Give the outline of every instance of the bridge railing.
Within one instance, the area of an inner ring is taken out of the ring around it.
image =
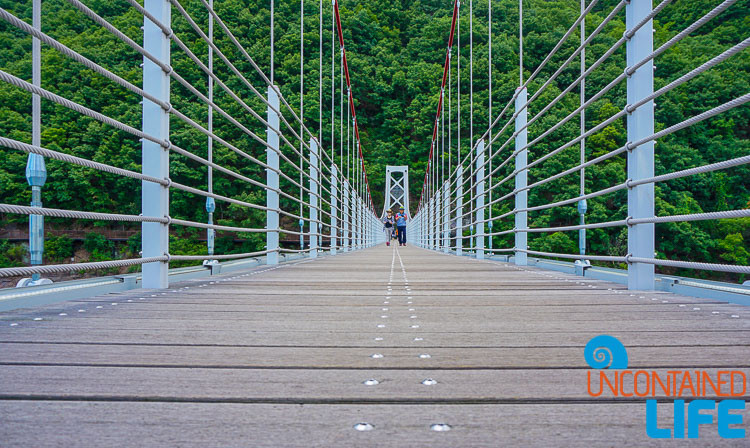
[[[735,36],[736,41],[700,64],[666,76],[669,80],[655,91],[654,85],[655,62],[700,28],[724,14],[731,14],[736,0],[727,0],[701,13],[696,20],[654,49],[654,21],[672,1],[664,0],[653,8],[650,0],[622,0],[601,12],[599,24],[586,36],[585,20],[600,3],[595,0],[582,4],[579,16],[529,76],[523,80],[523,13],[519,22],[520,85],[498,115],[494,116],[489,102],[489,127],[464,155],[453,165],[448,158],[448,169],[444,169],[445,141],[442,106],[447,87],[444,75],[430,156],[430,163],[415,224],[418,243],[423,247],[461,254],[467,250],[482,259],[486,253],[511,255],[515,264],[526,265],[528,255],[575,260],[582,272],[593,261],[627,263],[630,289],[654,289],[654,266],[749,274],[750,266],[657,258],[657,224],[750,217],[749,208],[655,216],[655,186],[662,182],[738,167],[743,170],[750,162],[750,156],[743,155],[674,171],[667,165],[661,174],[655,174],[655,142],[749,103],[750,91],[705,107],[703,112],[666,126],[654,122],[655,101],[732,58],[747,57],[748,36]],[[611,253],[587,254],[586,229],[626,228],[627,247]],[[529,235],[578,232],[579,253],[529,250]],[[592,63],[587,64],[585,53],[624,16],[625,32]],[[620,219],[586,223],[585,216],[591,201],[597,206],[623,200]],[[606,186],[600,181],[594,186],[586,182],[586,169],[610,161]],[[585,118],[585,112],[606,102],[625,105],[593,123]],[[597,143],[616,126],[625,126],[627,141],[613,148]],[[602,72],[603,63],[614,60],[625,51],[623,70],[613,76]],[[557,95],[552,87],[565,75],[569,80],[575,61],[580,61],[579,74],[569,84],[562,84]],[[529,183],[529,172],[544,165],[555,173]],[[528,204],[529,192],[543,186],[547,190],[539,204]],[[592,96],[585,95],[585,84],[594,75],[602,86]],[[492,247],[493,237],[514,238],[508,247]],[[552,200],[551,187],[568,193],[568,199]],[[451,74],[452,28],[445,70]],[[541,213],[535,221],[554,225],[529,225],[529,214]],[[549,111],[565,111],[562,119],[551,119]],[[455,2],[454,21],[460,15],[459,2]],[[572,45],[570,39],[578,33],[580,45]],[[469,131],[473,135],[473,98]],[[541,106],[537,103],[545,97],[554,98]],[[572,46],[566,59],[559,54]],[[686,101],[675,94],[669,101]],[[460,146],[460,111],[457,140]],[[742,130],[748,123],[734,123]],[[745,182],[736,188],[747,191]],[[551,72],[544,82],[539,76]],[[708,88],[723,89],[708,82]],[[736,75],[746,80],[747,72]],[[570,129],[579,121],[577,132]],[[625,163],[612,164],[618,158]],[[529,117],[530,107],[536,112]],[[572,154],[578,148],[578,158]]]
[[[130,53],[122,59],[142,58],[140,84],[100,64],[42,31],[42,1],[34,0],[32,24],[1,8],[0,17],[12,32],[32,41],[32,80],[1,69],[2,89],[18,89],[31,95],[32,142],[8,135],[0,135],[0,147],[29,154],[25,176],[32,190],[31,206],[0,203],[1,213],[29,215],[31,267],[0,268],[0,276],[32,276],[23,285],[39,284],[43,274],[143,265],[143,287],[161,288],[168,286],[167,273],[170,261],[201,261],[208,265],[221,260],[263,256],[268,264],[276,264],[280,253],[305,253],[314,258],[323,250],[323,238],[329,238],[329,252],[362,248],[374,244],[380,237],[379,221],[372,207],[358,138],[348,70],[347,74],[347,132],[344,136],[344,88],[340,88],[339,133],[334,134],[334,76],[331,81],[331,150],[322,147],[322,122],[311,132],[304,119],[304,2],[300,14],[300,105],[295,110],[273,79],[273,5],[271,9],[270,75],[263,71],[246,45],[214,9],[214,0],[185,4],[177,0],[129,0],[125,15],[136,13],[142,20],[142,42],[137,42],[115,24],[128,21],[108,19],[79,0],[66,0],[71,12],[87,17],[88,25],[102,28]],[[52,265],[43,265],[44,216],[82,220],[142,223],[141,256],[136,258]],[[141,195],[140,214],[54,208],[42,204],[42,192],[47,176],[45,158],[133,180],[129,183],[117,183]],[[106,160],[93,160],[76,154],[78,147],[48,148],[42,143],[42,99],[59,107],[52,113],[75,113],[97,122],[130,143],[141,141],[141,160],[130,160],[131,165],[141,165],[141,170],[126,169]],[[55,93],[55,86],[41,87],[41,45],[47,46],[128,93],[122,97],[141,102],[140,127],[128,123],[128,119],[85,105],[97,102],[67,98]],[[200,255],[170,254],[170,229],[176,227],[204,229],[208,232],[207,253]],[[215,254],[215,231],[247,235],[265,235],[265,245],[252,252]],[[171,215],[170,196],[177,193],[187,202],[205,199],[206,223]],[[337,2],[329,12],[333,26],[339,25],[339,39],[331,36],[331,54],[340,54],[341,82],[346,64]],[[216,203],[244,210],[245,219],[215,224]],[[323,6],[319,12],[320,37],[319,98],[319,121],[323,115]],[[279,247],[280,233],[300,236],[300,249]],[[240,183],[242,194],[222,194],[221,187]],[[206,112],[200,119],[190,115],[195,102]],[[203,186],[194,181],[202,178],[204,169],[207,181]],[[173,27],[173,17],[180,19],[180,29]],[[337,143],[341,150],[338,158],[333,150]],[[343,144],[352,155],[344,158]],[[208,50],[198,55],[199,46]],[[216,26],[220,36],[213,37]]]

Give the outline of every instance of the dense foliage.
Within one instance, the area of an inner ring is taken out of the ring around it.
[[[414,0],[341,1],[342,21],[367,171],[376,209],[382,208],[385,165],[410,165],[412,210],[417,205],[427,160],[450,21],[452,1]],[[750,154],[750,110],[746,105],[659,140],[655,150],[657,175]],[[44,100],[42,146],[137,171],[141,168],[139,139]],[[48,159],[49,176],[42,196],[46,207],[139,214],[140,182]],[[140,55],[63,0],[43,0],[43,31],[137,86],[141,84]],[[135,127],[140,128],[140,98],[43,44],[42,87]],[[657,224],[658,257],[749,265],[750,219]],[[656,100],[657,131],[750,92],[750,55],[745,51]],[[750,167],[744,166],[657,184],[656,215],[668,215],[738,209],[750,207]],[[655,88],[661,87],[745,38],[750,25],[750,1],[742,0],[657,58]],[[492,77],[493,115],[502,110],[518,85],[518,13],[516,0],[493,0]],[[579,14],[579,2],[528,0],[524,2],[524,78],[528,78]],[[292,107],[299,106],[299,1],[276,2],[275,81]],[[269,73],[269,2],[216,0],[216,10],[262,69]],[[461,63],[461,155],[470,147],[469,3],[464,0],[451,74],[451,134],[450,161],[446,153],[443,163],[455,166],[457,149],[457,62]],[[487,0],[474,1],[473,73],[473,137],[478,139],[488,127]],[[307,1],[305,5],[304,113],[306,126],[318,133],[318,3]],[[30,143],[30,94],[3,83],[0,87],[0,134]],[[718,0],[677,1],[665,8],[655,19],[655,48],[717,5]],[[0,69],[31,81],[31,38],[4,22],[0,24]],[[31,194],[24,178],[25,153],[0,148],[0,201],[26,205]],[[331,2],[323,2],[322,141],[327,152],[331,147]],[[141,42],[142,17],[124,1],[88,0],[84,3],[137,42]],[[626,180],[626,158],[620,155],[586,170],[585,189],[590,193]],[[627,141],[624,117],[586,140],[586,155],[589,160],[621,146]],[[576,197],[579,191],[579,175],[573,174],[530,191],[530,206]],[[592,128],[626,106],[624,81],[586,109],[586,128]],[[624,228],[589,230],[588,253],[623,255],[627,250]],[[589,201],[588,223],[626,218],[625,190]],[[249,135],[215,113],[216,133],[244,152],[263,160],[266,149]],[[214,189],[217,193],[252,203],[264,203],[264,190],[215,172]],[[580,104],[577,86],[529,128],[529,141],[568,115]],[[587,78],[588,99],[621,73],[625,65],[624,45]],[[172,80],[172,106],[204,126],[207,119],[206,106],[199,98]],[[256,210],[218,202],[218,223],[263,228],[265,216]],[[171,154],[170,173],[172,180],[197,187],[207,183],[206,169],[184,157]],[[261,76],[217,27],[216,44],[249,82],[265,93]],[[530,148],[530,162],[578,136],[579,125],[577,116]],[[589,67],[624,34],[624,10],[593,41],[585,55]],[[579,146],[575,145],[530,170],[529,182],[540,180],[579,163]],[[171,140],[181,147],[206,158],[206,136],[173,116]],[[171,216],[205,222],[204,198],[172,190]],[[254,110],[264,117],[266,105],[217,57],[216,74]],[[264,180],[263,168],[217,143],[214,155],[216,162],[249,177]],[[530,235],[531,249],[577,253],[577,232]],[[579,76],[577,57],[528,109],[532,118]],[[242,106],[216,86],[216,104],[263,139],[266,129]],[[174,70],[201,92],[206,92],[206,76],[175,44],[171,45]],[[529,224],[535,227],[577,224],[576,205],[529,214]],[[207,46],[173,7],[172,20],[176,34],[206,64]],[[579,45],[576,31],[528,87],[531,96]],[[298,177],[290,162],[299,163],[298,148],[285,147],[283,190],[299,197]],[[171,253],[201,253],[202,245],[190,242],[198,233],[186,231],[175,236]],[[599,1],[585,23],[590,34],[617,3],[613,0]],[[31,19],[31,1],[0,0],[2,7],[29,23]],[[227,239],[224,251],[248,251],[263,246],[263,234],[248,234],[242,248]],[[208,14],[199,1],[182,1],[184,7],[205,31]],[[338,159],[339,65],[334,73],[336,139],[334,157]],[[493,217],[514,209],[511,200],[494,205]],[[299,211],[298,203],[283,197],[282,208],[293,214]],[[492,160],[495,167],[513,151],[510,143]],[[3,225],[22,225],[26,217],[5,215]],[[491,148],[496,152],[512,134],[512,124]],[[493,184],[513,171],[512,162],[493,176]],[[512,191],[511,181],[492,192],[495,198]],[[494,247],[512,247],[510,238],[495,237]],[[510,219],[495,222],[494,231],[512,228]],[[72,226],[69,220],[47,219],[48,226]],[[296,229],[296,219],[287,215],[282,222],[286,229]],[[513,107],[499,120],[502,127]],[[88,227],[107,223],[76,223]]]

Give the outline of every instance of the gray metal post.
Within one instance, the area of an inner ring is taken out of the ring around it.
[[[350,212],[349,219],[350,223],[351,233],[349,237],[349,245],[352,251],[357,249],[355,244],[356,238],[356,234],[357,230],[355,216],[356,218],[356,205],[357,197],[356,192],[353,185],[351,185],[350,198]]]
[[[163,179],[169,178],[169,149],[146,139],[142,139],[142,174]],[[169,224],[143,222],[142,227],[142,254],[143,258],[163,256],[169,252]],[[166,186],[142,180],[142,215],[162,218],[169,215],[169,190]],[[159,100],[170,103],[170,77],[157,65],[145,56],[143,62],[143,90]],[[160,106],[144,97],[143,102],[142,128],[145,133],[166,141],[169,137],[169,113]],[[144,49],[164,64],[170,66],[170,39],[149,19],[144,16]],[[143,264],[143,288],[168,288],[168,262],[155,262]],[[171,7],[168,0],[145,0],[144,5],[146,10],[167,27],[171,27]]]
[[[579,120],[580,124],[580,136],[584,135],[586,131],[585,120],[585,109],[583,108],[586,101],[584,73],[586,69],[586,52],[583,46],[586,39],[586,26],[584,17],[580,24],[580,40],[582,48],[580,55],[580,73],[582,78],[579,87],[580,91],[579,98],[579,102],[581,109]],[[586,229],[583,228],[578,230],[578,237],[579,255],[586,255]],[[584,199],[580,199],[577,204],[580,225],[586,225],[585,215],[587,210],[587,201]],[[584,276],[586,269],[590,267],[590,261],[583,259],[574,261],[576,275]],[[585,164],[585,152],[586,138],[582,137],[580,143],[579,159],[581,164]],[[585,168],[581,168],[580,173],[580,194],[582,197],[585,193]],[[580,13],[583,14],[586,7],[586,0],[580,0]]]
[[[515,208],[517,212],[515,215],[515,249],[527,250],[527,233],[517,231],[527,229],[527,211],[526,213],[528,190],[523,190],[515,194]],[[520,111],[517,116],[515,122],[515,127],[517,134],[515,141],[515,149],[518,151],[527,145],[527,130],[525,127],[527,123],[527,92],[526,88],[521,88],[515,102],[516,111]],[[528,150],[524,149],[517,154],[515,158],[515,189],[518,190],[527,186],[528,171],[525,169],[527,165]],[[524,252],[515,251],[515,264],[523,266],[527,265],[527,254]]]
[[[302,217],[298,220],[299,232],[299,238],[300,250],[304,250],[304,225],[305,221]]]
[[[208,228],[207,231],[207,250],[209,257],[203,264],[212,264],[216,260],[211,260],[215,250],[215,229]],[[214,197],[207,197],[205,206],[208,216],[208,224],[213,225],[213,216],[216,207]],[[209,42],[213,42],[214,17],[209,12],[208,17],[208,32]],[[208,86],[208,96],[209,102],[213,102],[214,98],[213,77],[209,75],[207,80]],[[209,165],[207,169],[208,185],[208,192],[213,194],[213,168]],[[213,162],[213,137],[207,137],[207,153],[209,162]],[[213,73],[213,47],[208,45],[208,68],[210,73]],[[208,131],[213,134],[213,108],[208,105]],[[209,0],[209,6],[212,10],[214,0]]]
[[[417,232],[417,243],[420,247],[424,247],[424,243],[423,222],[423,211],[420,210],[417,215],[416,220],[418,229]]]
[[[654,144],[652,140],[629,151],[627,163],[628,178],[633,181],[654,176]],[[635,257],[654,258],[655,252],[654,223],[628,226],[628,253]],[[654,103],[650,100],[627,116],[627,138],[630,143],[650,135],[654,132]],[[648,183],[628,189],[628,215],[633,218],[649,218],[654,216],[654,183]],[[653,93],[653,62],[650,60],[627,78],[627,103],[632,104]],[[626,65],[630,66],[647,57],[653,50],[653,25],[650,19],[647,24],[639,29],[629,40],[626,47]],[[655,285],[654,272],[654,265],[642,263],[629,263],[628,268],[628,288],[638,290],[653,290]],[[652,11],[652,0],[631,0],[626,7],[626,29],[631,29]]]
[[[343,251],[347,252],[350,250],[349,245],[349,217],[350,211],[349,188],[349,184],[346,178],[343,183],[343,201],[342,205],[343,211],[343,235],[342,233]]]
[[[444,196],[443,187],[436,185],[435,206],[435,228],[436,246],[436,250],[441,250],[443,245],[443,236],[442,238],[443,230],[442,215]]]
[[[365,202],[364,198],[359,198],[359,213],[357,221],[359,224],[359,248],[362,249],[365,247]]]
[[[424,225],[424,212],[420,210],[419,219],[419,244],[421,247],[425,247]]]
[[[463,167],[460,163],[457,168],[457,173],[456,214],[456,255],[461,256],[463,249]]]
[[[309,226],[310,236],[310,258],[316,258],[318,254],[319,244],[319,226],[317,222],[319,218],[318,209],[318,190],[319,192],[318,184],[320,176],[319,173],[319,149],[317,141],[311,138],[310,143],[310,174],[311,178],[309,182],[311,192],[309,196],[309,212],[310,222]]]
[[[211,262],[215,251],[215,229],[207,229],[207,249],[209,257],[206,261]],[[208,224],[213,225],[213,216],[216,207],[214,198],[210,197],[206,199],[205,207],[208,214]]]
[[[329,251],[331,255],[335,255],[337,252],[338,238],[338,228],[337,230],[339,213],[338,210],[338,182],[337,169],[335,164],[331,164],[331,169],[331,216],[330,239],[330,247]]]
[[[27,181],[32,189],[32,200],[30,204],[33,207],[42,207],[41,190],[46,183],[47,173],[45,161],[42,155],[30,153],[27,159],[27,163],[25,172]],[[44,240],[44,217],[40,215],[29,215],[29,242],[30,264],[34,266],[43,264]],[[41,99],[39,95],[33,93],[32,98],[32,145],[41,146]],[[32,82],[34,86],[41,87],[41,55],[40,40],[32,36]],[[33,0],[32,26],[41,32],[41,0]],[[19,286],[27,286],[39,281],[41,275],[35,272],[29,281],[25,279],[19,282]]]
[[[359,216],[362,211],[362,202],[359,197],[359,193],[355,187],[353,196],[354,200],[354,215],[352,218],[352,229],[354,229],[352,241],[352,246],[356,249],[361,249],[359,242],[359,238],[362,233],[362,229],[359,224]]]
[[[434,193],[429,200],[427,206],[426,223],[427,227],[428,241],[428,248],[433,249],[435,248],[434,237],[434,199]]]
[[[266,140],[269,146],[266,150],[266,164],[270,167],[266,169],[266,183],[268,187],[267,192],[266,205],[268,209],[266,212],[267,223],[266,244],[267,250],[270,251],[266,256],[266,262],[269,266],[278,264],[279,258],[279,214],[277,210],[279,209],[279,196],[278,192],[279,184],[279,174],[277,170],[279,169],[279,135],[272,128],[279,129],[279,119],[278,114],[274,111],[279,109],[279,98],[274,86],[268,86],[267,93],[270,106],[267,109],[267,120],[270,126],[266,132]]]
[[[485,184],[484,177],[485,169],[484,165],[485,159],[485,142],[481,139],[476,146],[476,166],[475,170],[476,182],[476,192],[475,203],[476,213],[475,217],[476,227],[475,237],[476,259],[484,259],[485,236],[485,225],[484,221],[485,213]]]
[[[354,207],[353,222],[354,236],[352,245],[357,249],[361,249],[360,240],[362,230],[360,225],[361,205],[361,199],[356,189],[355,188],[353,197],[354,199]]]
[[[433,236],[433,249],[438,250],[440,246],[440,233],[439,210],[441,202],[440,197],[440,190],[436,188],[433,196],[432,205],[432,220],[431,224]]]
[[[450,229],[449,208],[450,204],[449,197],[449,182],[445,181],[443,184],[443,192],[442,215],[442,230],[443,252],[447,253],[450,252],[450,242],[449,235]]]
[[[359,240],[361,229],[359,225],[360,203],[360,198],[356,188],[353,188],[353,207],[354,209],[352,223],[353,232],[353,236],[352,247],[356,249],[360,249]]]

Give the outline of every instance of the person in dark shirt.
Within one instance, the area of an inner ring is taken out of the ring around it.
[[[383,230],[385,234],[386,242],[387,246],[389,246],[390,242],[393,237],[394,225],[394,218],[391,210],[387,210],[386,216],[383,220],[384,225]]]

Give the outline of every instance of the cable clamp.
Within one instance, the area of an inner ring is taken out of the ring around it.
[[[162,30],[162,31],[165,35],[167,39],[172,39],[172,38],[174,35],[173,29],[169,27],[168,32],[163,29]]]
[[[625,148],[628,152],[632,152],[633,150],[637,148],[637,146],[632,143],[634,142],[629,141],[625,143]]]
[[[630,32],[632,31],[627,29],[623,32],[622,38],[626,40],[624,41],[630,41],[630,40],[634,34],[634,33]],[[627,0],[627,3],[629,3],[629,0]]]
[[[634,224],[631,223],[632,218],[633,220],[632,216],[627,216],[625,220],[626,226],[630,227],[634,225]]]
[[[625,262],[628,264],[632,264],[633,262],[631,261],[632,255],[633,254],[629,253],[625,255]]]
[[[624,68],[623,72],[626,77],[627,78],[631,78],[631,77],[633,73],[630,73],[629,70],[630,67],[625,67],[625,70]]]
[[[628,178],[625,182],[626,188],[631,189],[633,188],[632,184],[631,186],[632,180],[633,179]]]
[[[167,251],[166,253],[165,251],[164,256],[168,257],[167,258],[166,263],[170,263],[170,262],[172,258],[171,253],[170,255]]]
[[[173,149],[173,146],[170,140],[169,139],[165,139],[160,142],[160,146],[166,151],[169,151]]]
[[[173,67],[171,65],[167,65],[163,67],[162,68],[162,69],[167,76],[170,76],[174,71]]]
[[[168,220],[167,221],[165,224],[169,226],[170,224],[171,226],[172,220],[171,216],[167,215],[165,215],[164,218]]]
[[[162,104],[162,109],[168,114],[172,113],[175,110],[170,102],[164,102],[166,103]]]
[[[170,177],[166,177],[164,180],[166,181],[166,184],[164,186],[167,188],[171,188],[172,182],[172,181]]]

